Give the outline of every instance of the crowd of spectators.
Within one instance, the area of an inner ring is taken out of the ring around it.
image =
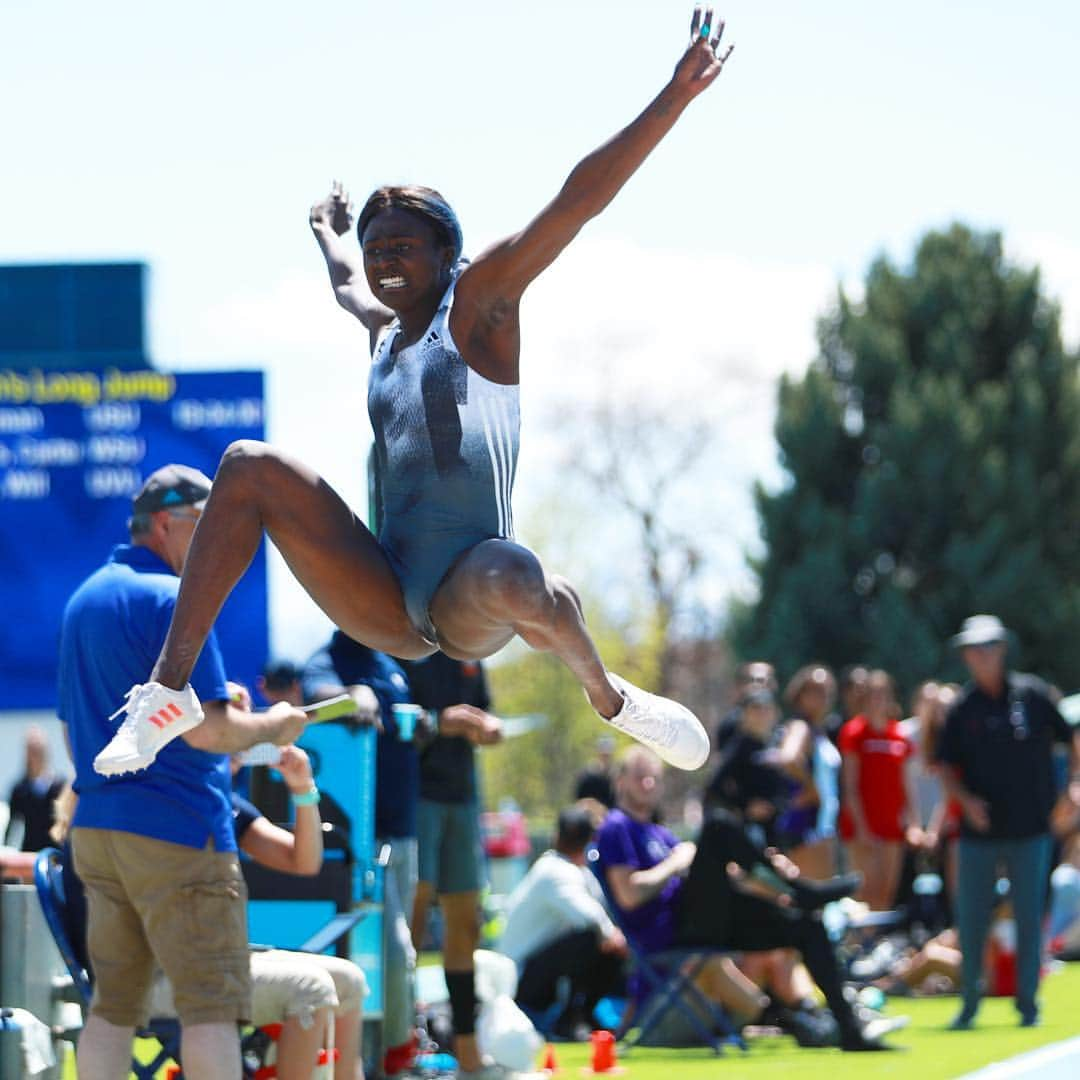
[[[702,789],[703,823],[693,841],[678,838],[661,820],[663,765],[648,750],[633,745],[616,761],[614,739],[604,735],[574,786],[578,802],[560,813],[553,848],[539,858],[511,896],[501,947],[519,969],[518,1003],[537,1018],[558,1004],[555,1033],[577,1039],[596,1024],[602,999],[626,999],[622,1023],[629,1023],[646,992],[634,975],[633,950],[657,954],[676,946],[712,950],[696,981],[738,1026],[778,1027],[805,1045],[872,1051],[903,1019],[885,1017],[861,1004],[851,987],[873,986],[889,994],[958,992],[962,1004],[951,1026],[971,1027],[983,993],[1014,996],[1021,1025],[1037,1024],[1040,969],[1047,957],[1080,957],[1080,783],[1074,766],[1080,740],[1057,709],[1058,693],[1037,678],[1007,669],[1008,631],[994,616],[972,616],[953,640],[971,678],[965,686],[930,679],[917,686],[905,711],[889,672],[856,664],[836,674],[822,663],[802,666],[780,687],[773,664],[756,660],[737,669],[733,705],[714,731],[712,760]],[[409,1072],[417,1056],[415,962],[433,901],[442,907],[442,943],[460,1073],[473,1078],[501,1075],[476,1047],[474,964],[483,877],[475,748],[501,741],[502,729],[490,706],[481,668],[442,657],[404,665],[338,633],[305,664],[270,662],[257,684],[258,694],[299,730],[297,706],[347,690],[359,717],[377,726],[375,826],[379,846],[388,851],[385,1076]],[[27,768],[11,796],[12,824],[27,851],[43,846],[59,782],[49,766],[43,737],[31,730],[26,743]],[[241,745],[265,735],[246,696],[240,701],[208,694]],[[359,1002],[327,984],[324,1008],[334,1011],[354,1061]],[[236,804],[231,842],[244,849],[270,827],[253,807]],[[163,760],[233,748],[224,736],[209,744],[197,733]],[[850,933],[827,932],[822,910],[834,904]],[[159,512],[162,531],[191,520],[183,507]],[[678,1042],[695,1037],[676,1018],[656,1036]],[[151,568],[160,575],[191,537],[188,530]],[[139,830],[121,813],[107,824],[126,838]],[[397,706],[413,707],[420,720],[399,729]],[[108,1028],[109,1053],[119,1057],[122,1041]],[[137,537],[124,552],[145,553],[147,541]],[[300,777],[300,805],[313,780]]]
[[[852,1050],[880,1046],[883,1026],[850,1002],[851,987],[872,986],[891,994],[957,992],[961,1005],[950,1026],[961,1031],[973,1025],[982,995],[1014,996],[1021,1026],[1037,1025],[1039,968],[1047,958],[1080,956],[1080,782],[1074,774],[1080,739],[1056,708],[1060,694],[1036,677],[1007,669],[1008,631],[995,616],[972,616],[952,641],[970,676],[965,686],[931,680],[917,686],[905,711],[889,672],[856,664],[836,675],[823,663],[803,666],[780,689],[773,664],[756,660],[737,669],[735,702],[714,733],[714,758],[703,794],[704,824],[695,842],[681,841],[659,821],[662,766],[644,750],[634,746],[605,777],[593,761],[579,779],[579,795],[611,782],[616,807],[598,823],[591,871],[601,883],[616,926],[646,954],[683,944],[717,950],[701,979],[703,987],[741,1023],[775,1023],[809,1045],[834,1040]],[[545,995],[555,986],[560,942],[590,938],[592,955],[610,940],[610,932],[591,910],[586,891],[531,938],[533,953],[521,956],[520,913],[544,910],[539,900],[552,892],[550,864],[561,858],[564,892],[576,857],[561,836],[510,900],[511,945],[520,969],[541,965]],[[856,898],[837,905],[842,957],[820,927],[819,908],[850,890]],[[583,988],[567,953],[566,970],[580,1005],[596,988]],[[544,1003],[533,982],[521,1000],[535,1012]],[[825,1012],[834,1030],[814,1022]]]

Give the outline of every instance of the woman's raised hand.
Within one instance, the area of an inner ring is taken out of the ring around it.
[[[692,97],[700,93],[715,81],[735,46],[729,45],[721,51],[720,44],[725,24],[723,19],[717,19],[713,8],[702,9],[700,5],[694,8],[691,24],[690,44],[677,65],[671,83],[684,90]]]
[[[327,226],[336,234],[340,236],[351,230],[353,222],[353,207],[348,194],[344,189],[340,181],[335,180],[328,196],[311,207],[310,220],[312,226],[319,225]]]

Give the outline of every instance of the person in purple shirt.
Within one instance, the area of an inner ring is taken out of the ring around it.
[[[617,808],[609,814],[597,835],[597,868],[617,919],[628,939],[647,954],[675,946],[703,946],[731,951],[759,952],[780,948],[796,948],[824,995],[839,1027],[841,1049],[852,1051],[888,1049],[879,1039],[892,1021],[861,1022],[844,996],[838,961],[820,918],[820,907],[857,887],[858,879],[838,878],[823,882],[806,881],[790,861],[752,844],[736,814],[720,808],[709,816],[696,843],[682,840],[653,820],[661,794],[662,765],[658,758],[644,747],[632,747],[621,761],[617,777]],[[748,880],[753,872],[771,876],[777,887],[767,898],[760,883]]]

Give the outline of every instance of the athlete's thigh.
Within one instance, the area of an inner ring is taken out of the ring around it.
[[[399,580],[377,540],[332,487],[309,467],[273,449],[265,455],[263,468],[265,481],[274,495],[264,503],[264,523],[271,538],[295,576],[329,618],[349,636],[373,648],[406,657],[426,655],[432,651],[407,618]]]
[[[531,553],[510,541],[500,540],[487,540],[468,550],[454,564],[435,592],[429,609],[430,617],[438,635],[440,649],[455,660],[483,659],[498,651],[514,637],[516,633],[510,612],[492,603],[490,584],[493,568],[519,559],[522,552],[532,558]]]

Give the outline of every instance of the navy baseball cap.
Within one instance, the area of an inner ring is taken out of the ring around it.
[[[148,476],[133,500],[133,514],[145,514],[187,506],[201,509],[211,491],[211,480],[198,469],[179,464],[170,464],[156,470]]]

